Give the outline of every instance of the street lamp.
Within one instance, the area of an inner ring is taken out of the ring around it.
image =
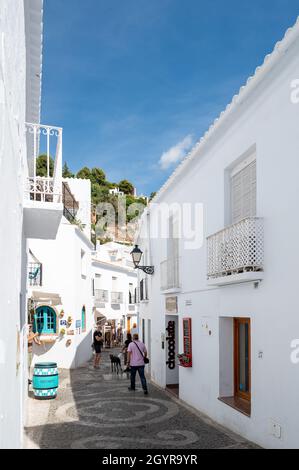
[[[152,275],[154,274],[154,266],[139,266],[143,253],[138,246],[139,245],[135,245],[135,247],[132,251],[131,254],[135,268],[136,269],[140,269],[147,274]]]

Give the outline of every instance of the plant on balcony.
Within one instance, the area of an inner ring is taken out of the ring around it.
[[[187,354],[178,354],[177,356],[179,360],[181,366],[186,367],[191,367],[192,363],[191,357],[186,355]]]

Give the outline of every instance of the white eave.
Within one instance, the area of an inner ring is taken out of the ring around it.
[[[189,153],[177,167],[168,179],[160,189],[149,205],[149,208],[152,202],[157,203],[158,201],[171,185],[179,176],[200,153],[208,142],[209,143],[219,128],[223,126],[230,116],[244,101],[267,75],[292,45],[299,37],[299,16],[295,24],[295,25],[287,30],[284,37],[281,41],[277,42],[272,53],[266,56],[262,65],[256,68],[254,75],[249,77],[245,85],[240,88],[239,93],[234,96],[232,101],[213,123],[201,139],[195,145]]]
[[[26,50],[26,122],[40,123],[41,99],[42,69],[43,28],[43,0],[24,0],[25,22]]]

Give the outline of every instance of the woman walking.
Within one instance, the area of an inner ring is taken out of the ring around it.
[[[102,334],[101,330],[100,329],[100,325],[97,325],[97,328],[93,335],[93,344],[95,353],[94,362],[94,368],[99,368],[100,361],[101,355],[101,351],[103,343]]]

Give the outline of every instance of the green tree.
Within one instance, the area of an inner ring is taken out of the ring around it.
[[[70,170],[66,162],[65,162],[63,166],[62,174],[63,178],[74,178],[74,175]]]
[[[39,156],[36,161],[36,175],[42,177],[47,177],[47,155],[43,154]],[[49,165],[49,176],[52,177],[53,177],[54,171],[54,162],[52,158],[50,156]]]
[[[150,201],[156,196],[157,192],[152,192],[150,195],[149,201],[150,199]]]
[[[100,185],[105,185],[106,181],[106,176],[104,172],[101,168],[93,168],[91,171],[91,179],[92,183],[96,183]]]
[[[101,202],[105,202],[108,201],[109,197],[109,192],[108,188],[98,185],[100,184],[94,183],[91,186],[91,195],[92,203],[96,205],[97,204]]]
[[[91,172],[89,168],[85,167],[84,167],[77,173],[76,177],[80,179],[87,179],[91,180],[92,178]]]
[[[120,191],[124,192],[127,195],[133,195],[134,193],[134,186],[127,180],[124,180],[120,181],[118,186]]]

